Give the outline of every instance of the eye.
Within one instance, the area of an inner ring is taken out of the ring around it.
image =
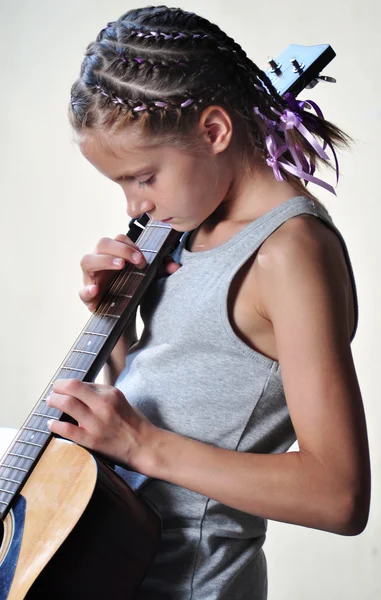
[[[138,181],[138,184],[140,188],[142,188],[146,186],[149,186],[153,184],[155,180],[155,176],[153,174],[148,180],[144,181]]]

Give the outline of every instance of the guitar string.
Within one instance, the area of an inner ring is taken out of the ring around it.
[[[77,347],[85,336],[89,335],[89,341],[95,342],[94,336],[102,336],[110,333],[103,325],[110,323],[104,316],[108,312],[111,307],[112,301],[109,297],[110,295],[120,293],[123,287],[127,281],[133,278],[133,265],[129,265],[128,272],[116,274],[116,278],[109,290],[106,299],[102,301],[97,310],[89,319],[83,330],[75,341],[71,349],[49,384],[46,391],[49,395],[51,386],[58,375],[62,378],[73,378],[72,373],[62,371],[62,367],[72,355],[73,349],[83,350],[84,346]],[[70,363],[74,370],[82,366],[81,359],[81,355],[78,351],[78,360],[74,359],[74,362]],[[145,228],[138,238],[137,243],[144,241],[147,236],[147,232]],[[100,351],[102,343],[96,353]],[[90,333],[82,333],[87,330]]]
[[[89,331],[106,335],[110,334],[114,326],[111,321],[112,326],[110,331],[109,327],[110,323],[109,318],[114,318],[108,316],[116,302],[114,297],[119,295],[123,292],[133,296],[139,284],[139,278],[146,275],[137,271],[135,265],[129,264],[124,272],[118,274],[110,288],[107,296],[98,308],[96,312],[87,324]],[[146,228],[138,238],[137,243],[141,249],[145,247],[152,249],[153,241],[160,242],[159,249],[165,240],[160,240],[155,227],[147,224]],[[72,364],[75,369],[83,365],[82,358],[80,354]],[[125,303],[121,297],[118,304],[124,306],[122,313],[126,309],[131,299],[124,298]],[[169,235],[167,231],[166,237]]]

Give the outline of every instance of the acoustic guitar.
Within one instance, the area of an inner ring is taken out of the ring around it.
[[[47,405],[46,400],[56,379],[74,378],[87,382],[94,381],[128,323],[135,316],[136,310],[163,257],[171,251],[181,236],[165,223],[151,220],[146,214],[132,222],[128,234],[145,256],[148,265],[142,270],[136,270],[133,265],[128,265],[114,276],[100,306],[90,318],[18,432],[6,430],[0,441],[8,443],[0,463],[0,600],[43,600],[49,598],[56,600],[106,600],[128,600],[132,598],[157,552],[161,534],[161,519],[155,508],[149,505],[118,476],[110,465],[95,454],[67,440],[53,436],[47,427],[47,420],[69,418],[61,412]],[[336,55],[329,45],[307,47],[291,45],[276,60],[270,59],[267,74],[281,95],[289,91],[296,95],[306,87],[313,87],[320,79],[331,80],[320,76],[320,72]]]

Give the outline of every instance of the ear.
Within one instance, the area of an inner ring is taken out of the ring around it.
[[[223,151],[228,147],[232,137],[233,129],[232,121],[229,115],[225,109],[219,106],[213,105],[204,109],[199,121],[199,125],[203,139],[208,145],[212,153],[217,154]]]

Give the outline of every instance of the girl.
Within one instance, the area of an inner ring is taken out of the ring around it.
[[[325,207],[304,186],[300,163],[311,176],[315,162],[327,160],[311,138],[335,145],[348,141],[344,133],[291,98],[280,97],[264,73],[252,62],[238,44],[206,19],[182,10],[160,6],[131,10],[102,30],[87,50],[78,81],[73,84],[69,113],[81,152],[98,170],[123,188],[130,218],[146,212],[155,220],[165,221],[184,235],[163,276],[156,278],[140,306],[145,329],[138,341],[134,327],[127,328],[105,367],[106,385],[84,383],[73,379],[56,381],[48,403],[72,416],[79,424],[53,422],[50,430],[114,460],[120,474],[160,511],[164,524],[160,550],[138,592],[137,599],[262,600],[267,596],[266,562],[263,552],[267,518],[346,535],[358,535],[367,523],[370,492],[369,456],[363,405],[350,348],[357,326],[358,312],[355,282],[346,245]],[[130,262],[144,268],[146,258],[124,234],[102,239],[81,262],[84,284],[79,296],[94,312],[114,272]],[[278,143],[286,144],[285,163],[273,149]],[[299,132],[298,123],[305,125],[311,141]],[[285,453],[297,438],[299,451]]]

